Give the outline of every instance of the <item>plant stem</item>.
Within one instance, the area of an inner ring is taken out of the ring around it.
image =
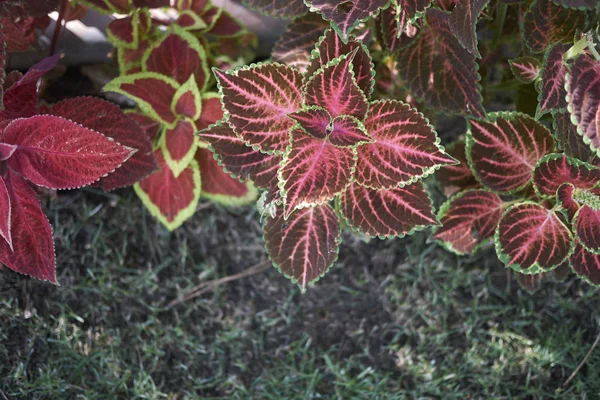
[[[55,54],[57,44],[59,39],[62,32],[63,19],[64,19],[68,3],[68,0],[60,0],[58,15],[56,22],[55,27],[52,38],[49,53],[49,57]]]
[[[585,363],[589,357],[592,352],[596,347],[600,341],[600,334],[599,334],[596,339],[592,346],[583,359],[573,372],[565,382],[562,386],[563,386],[563,388],[567,386],[570,382],[576,375]]]
[[[590,32],[585,35],[585,36],[588,48],[594,57],[596,61],[600,61],[600,55],[596,49],[595,44],[593,40],[591,32]]]

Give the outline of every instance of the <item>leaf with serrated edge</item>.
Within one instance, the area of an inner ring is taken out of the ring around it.
[[[489,113],[487,121],[470,120],[467,135],[467,158],[476,177],[483,185],[493,190],[503,193],[511,193],[516,192],[528,186],[532,178],[532,174],[536,165],[543,156],[553,151],[554,145],[554,140],[549,130],[534,119],[524,114],[513,112],[501,112],[497,113]]]
[[[324,19],[331,21],[333,27],[346,42],[351,32],[359,23],[377,15],[380,9],[387,7],[390,0],[305,0],[305,3],[309,6],[311,11],[316,12],[322,15]]]
[[[461,0],[453,10],[450,16],[449,21],[450,28],[463,47],[471,54],[480,59],[481,55],[477,48],[477,41],[476,28],[477,20],[481,12],[486,6],[489,0]]]
[[[253,149],[245,144],[226,123],[220,122],[198,133],[200,138],[210,144],[210,150],[213,151],[217,159],[227,172],[229,172],[243,181],[249,179],[253,181],[256,186],[265,189],[276,188],[278,183],[277,174],[282,157],[278,155],[269,155]]]
[[[278,173],[282,198],[284,199],[285,219],[297,208],[307,207],[322,204],[332,199],[350,184],[356,164],[356,150],[351,149],[334,147],[328,140],[321,140],[313,138],[299,129],[293,129],[290,133],[292,143],[285,155]]]
[[[309,106],[311,107],[306,107],[296,112],[288,114],[288,117],[297,122],[306,133],[317,139],[324,139],[332,129],[331,124],[332,120],[331,116],[327,110],[321,107],[315,106]]]
[[[178,120],[174,129],[165,129],[160,140],[160,145],[165,160],[175,177],[185,170],[192,160],[196,151],[198,143],[198,138],[194,135],[195,127],[191,121],[187,120]]]
[[[473,189],[458,193],[443,204],[438,213],[438,218],[442,226],[434,231],[432,238],[440,242],[449,250],[460,255],[474,253],[492,238],[505,206],[502,199],[495,193],[480,189]]]
[[[292,21],[287,27],[285,31],[275,45],[271,53],[274,61],[296,68],[301,72],[305,72],[310,62],[311,53],[322,34],[329,24],[318,15],[314,14],[309,14]]]
[[[139,23],[139,16],[137,12],[132,15],[112,20],[106,27],[107,38],[115,47],[122,48],[133,49],[137,48],[139,41],[139,31],[138,27]]]
[[[530,50],[535,53],[541,53],[551,45],[558,42],[568,43],[573,41],[576,31],[584,26],[586,19],[585,13],[581,11],[565,8],[556,4],[550,0],[535,0],[521,19],[521,30],[525,43]]]
[[[307,285],[316,281],[328,271],[337,258],[341,237],[341,232],[337,217],[333,209],[327,203],[319,206],[298,210],[285,220],[283,211],[279,208],[274,218],[267,218],[263,226],[265,246],[271,260],[276,267],[287,277],[300,286],[301,290],[305,291]]]
[[[463,139],[450,144],[446,149],[447,154],[457,160],[459,164],[446,166],[436,171],[434,175],[437,182],[441,187],[445,195],[449,197],[462,190],[471,189],[480,186],[468,165],[465,152],[467,147]]]
[[[571,121],[571,115],[567,112],[557,112],[553,114],[553,128],[557,141],[558,147],[565,152],[566,155],[588,162],[593,162],[595,154],[591,149],[584,141],[583,137],[577,133],[577,128]]]
[[[600,254],[600,211],[585,203],[575,214],[573,224],[573,232],[578,241],[586,248],[586,250],[596,254]],[[596,198],[598,204],[600,202],[600,198]]]
[[[134,190],[152,216],[158,219],[169,231],[173,231],[194,214],[200,197],[201,189],[201,176],[197,162],[193,159],[188,166],[179,176],[175,177],[169,168],[159,147],[155,152],[155,156],[160,169],[133,186]]]
[[[205,49],[195,36],[173,24],[170,32],[159,41],[155,43],[144,53],[141,64],[143,72],[153,72],[170,77],[180,84],[184,84],[189,79],[192,74],[195,78],[200,92],[204,91],[208,82],[209,73]]]
[[[102,90],[106,92],[116,92],[131,98],[145,114],[171,128],[175,126],[176,122],[176,118],[171,109],[171,103],[179,86],[176,81],[166,76],[160,74],[148,72],[143,72],[129,75],[121,76],[109,82]]]
[[[579,210],[580,206],[573,198],[575,188],[572,184],[568,183],[563,183],[558,187],[556,195],[557,203],[561,205],[566,212],[568,216],[568,220],[571,221],[578,210]]]
[[[433,0],[398,0],[399,7],[403,12],[407,14],[407,16],[410,20],[414,20],[416,18],[428,8],[431,4]]]
[[[99,184],[103,190],[110,191],[117,188],[129,186],[142,179],[155,170],[157,166],[153,153],[151,141],[140,127],[130,118],[131,114],[126,114],[116,105],[100,98],[90,97],[77,97],[75,98],[67,99],[53,105],[49,113],[56,116],[68,119],[113,139],[123,145],[137,150],[123,165],[107,176],[100,179]]]
[[[14,252],[5,240],[0,240],[0,262],[14,271],[56,284],[55,259],[54,246],[51,227],[34,190],[19,174],[8,169],[5,180],[11,203],[11,226]]]
[[[568,157],[563,154],[550,154],[542,158],[538,163],[534,171],[533,178],[534,187],[537,193],[546,198],[554,198],[560,185],[564,183],[571,183],[576,187],[582,189],[590,189],[596,186],[600,181],[600,169],[592,165],[573,158]]]
[[[358,231],[369,236],[382,238],[397,237],[402,237],[438,224],[437,219],[433,211],[429,195],[421,182],[417,182],[400,188],[388,190],[377,190],[364,187],[354,183],[339,197],[340,212],[349,226]]]
[[[545,113],[555,111],[565,111],[567,105],[566,101],[565,78],[567,70],[567,66],[563,60],[563,55],[570,48],[566,44],[558,43],[549,48],[546,53],[544,59],[544,64],[541,73],[541,79],[538,100],[538,105],[536,111],[536,120],[542,117]]]
[[[220,97],[218,93],[209,92],[202,95],[202,100],[201,113],[199,117],[195,122],[195,124],[198,130],[204,129],[215,123],[223,118],[223,111],[221,105]]]
[[[332,130],[327,139],[335,146],[340,147],[354,147],[373,142],[373,138],[366,131],[366,129],[361,121],[354,117],[346,115],[341,115],[333,119],[332,124]]]
[[[373,90],[375,80],[372,60],[367,47],[360,41],[353,39],[345,43],[342,40],[334,30],[328,29],[324,33],[317,44],[316,49],[312,52],[310,61],[305,76],[306,81],[315,74],[315,72],[323,67],[333,60],[346,54],[350,54],[354,51],[357,51],[351,62],[353,74],[357,84],[366,96],[369,97]]]
[[[308,7],[304,4],[303,0],[243,0],[244,4],[251,8],[259,11],[264,14],[282,18],[293,18],[301,16],[308,13]]]
[[[600,156],[600,95],[600,61],[595,61],[588,56],[582,55],[577,58],[571,67],[570,71],[567,75],[566,82],[568,109],[571,114],[571,120],[577,127],[577,132],[596,154]]]
[[[123,146],[112,139],[68,120],[59,117],[47,115],[41,115],[28,118],[15,120],[7,126],[3,133],[3,140],[7,143],[17,145],[17,149],[7,162],[8,166],[36,185],[54,189],[68,189],[81,187],[96,181],[122,165],[136,150]]]
[[[195,156],[202,174],[202,196],[209,199],[228,206],[237,206],[246,205],[252,203],[256,200],[258,192],[254,186],[249,183],[243,183],[227,174],[214,158],[212,153],[206,149],[198,149]]]
[[[555,212],[535,203],[527,201],[510,206],[503,214],[495,233],[496,251],[499,259],[508,267],[525,274],[536,274],[554,269],[568,258],[572,249],[573,238],[570,231],[559,218]]]
[[[180,117],[186,117],[195,120],[200,117],[202,109],[202,98],[194,76],[190,75],[189,80],[179,87],[175,93],[171,103],[171,109],[174,114]]]
[[[408,46],[398,52],[398,65],[400,77],[407,82],[408,87],[416,97],[424,99],[427,104],[441,111],[452,113],[470,114],[480,118],[485,116],[480,92],[478,68],[474,56],[465,50],[451,32],[448,21],[449,15],[437,9],[429,9],[427,13],[427,28]]]
[[[11,251],[14,251],[13,247],[11,231],[11,208],[10,193],[9,193],[4,179],[0,175],[0,235],[5,241],[8,245]]]
[[[527,56],[523,56],[515,59],[509,60],[510,69],[515,77],[522,83],[527,84],[531,83],[535,81],[539,75],[541,68],[541,64],[539,60],[533,57]]]
[[[359,49],[355,49],[352,53],[340,57],[331,61],[316,72],[308,81],[303,89],[305,103],[310,106],[318,106],[327,110],[332,117],[340,115],[350,115],[363,120],[368,108],[368,104],[367,99],[362,91],[355,81],[352,70],[352,60]]]
[[[419,113],[406,104],[398,101],[376,101],[372,103],[364,123],[365,129],[373,138],[373,143],[362,145],[357,148],[358,160],[355,178],[356,182],[362,185],[376,189],[382,188],[389,189],[412,183],[418,179],[429,175],[442,166],[455,164],[456,160],[446,154],[439,145],[439,139],[426,119]]]
[[[248,144],[266,153],[278,153],[283,152],[289,143],[288,130],[296,123],[286,115],[300,109],[302,105],[302,95],[300,91],[302,77],[297,70],[280,64],[270,63],[258,64],[227,72],[213,70],[218,80],[223,106],[227,113],[227,120],[237,134]]]
[[[582,279],[588,283],[596,286],[600,285],[600,254],[595,254],[586,250],[580,243],[576,243],[573,253],[570,258],[569,262],[574,272]]]

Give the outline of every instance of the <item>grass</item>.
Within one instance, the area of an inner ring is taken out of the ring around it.
[[[274,269],[220,286],[213,291],[168,310],[165,305],[199,283],[240,272],[265,260],[257,214],[250,208],[227,210],[208,203],[182,229],[170,234],[149,217],[130,190],[108,195],[91,190],[63,193],[46,207],[54,227],[60,287],[38,282],[4,269],[0,274],[0,389],[7,399],[175,399],[194,398],[265,399],[595,399],[600,392],[600,349],[595,350],[567,388],[561,387],[590,348],[599,331],[600,293],[570,276],[565,283],[544,282],[534,294],[523,291],[494,258],[491,248],[473,257],[458,258],[427,242],[425,233],[401,240],[367,242],[346,234],[337,266],[304,295]]]

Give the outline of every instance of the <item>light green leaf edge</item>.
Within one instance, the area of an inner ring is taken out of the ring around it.
[[[528,84],[532,83],[539,78],[542,70],[542,65],[539,60],[534,57],[530,56],[520,56],[522,57],[517,57],[513,59],[509,59],[508,61],[510,69],[513,75],[520,83],[524,84]],[[523,59],[528,59],[528,60],[536,63],[539,68],[538,72],[535,78],[531,81],[520,78],[519,74],[515,70],[514,63]],[[538,100],[539,103],[539,97]]]
[[[570,88],[570,81],[571,75],[568,71],[565,77],[565,86],[566,94],[567,108],[570,118],[571,124],[575,125],[577,134],[582,138],[584,144],[588,145],[594,155],[600,157],[600,147],[596,148],[591,141],[585,134],[581,128],[577,119],[574,114]],[[600,134],[598,131],[597,134]]]
[[[202,95],[197,85],[195,77],[192,75],[190,75],[189,79],[177,89],[172,100],[171,105],[171,110],[174,115],[185,118],[189,118],[195,121],[200,117],[202,109]],[[176,106],[181,96],[187,92],[191,92],[194,98],[195,105],[196,109],[196,113],[192,116],[181,115],[177,114],[176,110]]]
[[[535,192],[538,197],[551,200],[556,198],[556,195],[548,196],[550,195],[544,195],[540,192],[535,180],[535,173],[540,166],[541,165],[551,160],[555,160],[559,159],[563,157],[563,154],[567,159],[567,163],[574,167],[578,168],[583,167],[589,170],[600,170],[600,168],[586,162],[580,160],[576,158],[567,156],[563,153],[552,153],[544,156],[536,163],[532,176],[533,187]],[[595,186],[600,185],[599,181]],[[568,183],[567,181],[562,183]]]
[[[169,133],[168,130],[165,130],[159,139],[158,145],[161,149],[165,161],[171,170],[176,178],[188,167],[193,159],[196,152],[198,148],[199,139],[197,135],[193,134],[193,142],[189,149],[182,159],[176,162],[172,157],[167,147],[166,142],[166,137]],[[186,119],[186,121],[192,124],[193,131],[195,132],[196,130],[195,124],[190,120]]]
[[[549,46],[544,53],[543,60],[540,71],[539,70],[537,84],[534,85],[537,92],[538,90],[537,103],[535,117],[536,120],[540,120],[545,114],[550,113],[553,117],[555,113],[560,112],[562,113],[568,111],[564,108],[554,108],[542,111],[540,108],[540,106],[542,99],[542,91],[543,83],[542,81],[544,72],[547,65],[547,61],[549,56],[550,50],[552,50],[557,43],[556,43]],[[565,75],[565,83],[567,77]],[[565,62],[563,57],[563,63]]]

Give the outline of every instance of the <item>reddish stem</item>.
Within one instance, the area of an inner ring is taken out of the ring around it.
[[[61,34],[62,30],[63,22],[67,8],[68,0],[60,0],[58,14],[52,39],[49,52],[49,57],[55,54],[57,44]]]

